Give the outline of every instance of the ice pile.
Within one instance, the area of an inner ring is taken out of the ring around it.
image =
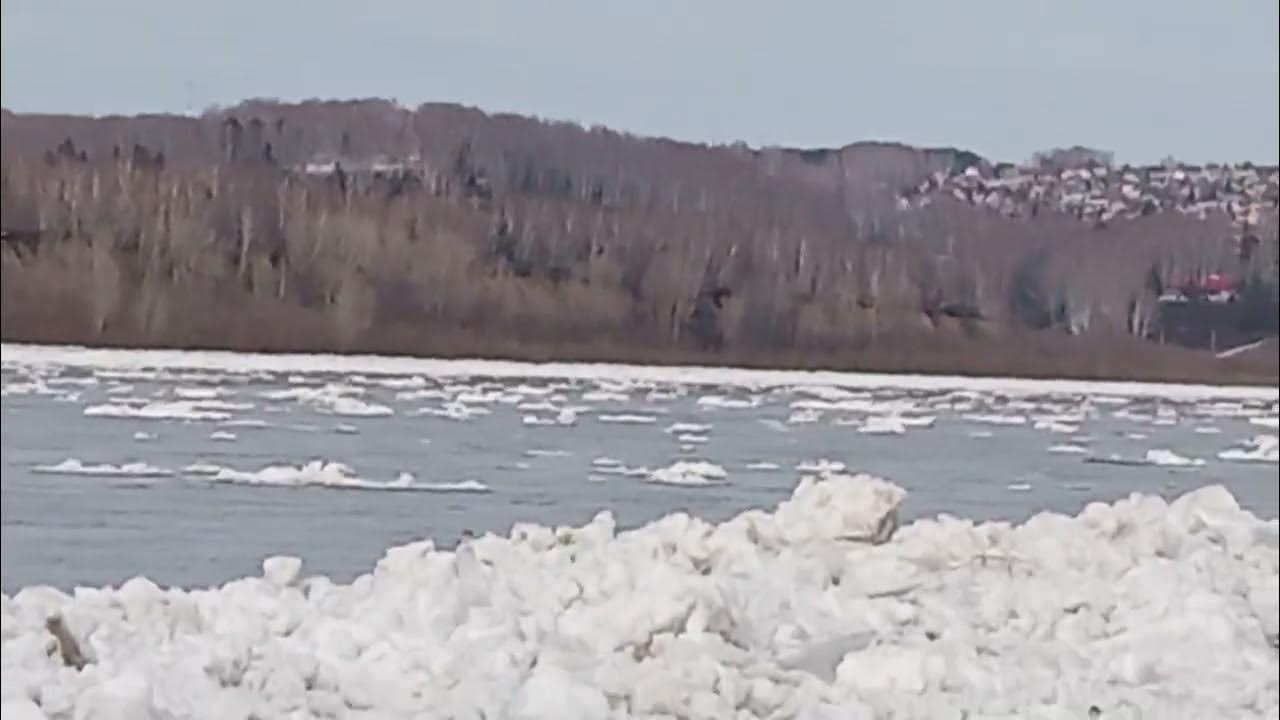
[[[870,718],[997,717],[1086,718],[1091,705],[1117,717],[1275,717],[1280,710],[1280,669],[1274,644],[1280,620],[1276,528],[1241,510],[1225,488],[1208,486],[1172,502],[1136,495],[1111,505],[1091,504],[1076,518],[1044,513],[1019,526],[984,524],[943,516],[894,530],[902,489],[868,476],[808,477],[775,512],[750,511],[717,526],[678,512],[634,531],[618,533],[608,512],[579,528],[516,525],[507,538],[488,535],[441,552],[428,540],[389,550],[373,571],[348,585],[302,576],[299,559],[276,557],[263,562],[263,575],[209,590],[164,590],[141,578],[114,589],[79,589],[72,595],[37,586],[0,600],[0,692],[4,718],[52,716],[102,719],[298,717],[613,718]]]

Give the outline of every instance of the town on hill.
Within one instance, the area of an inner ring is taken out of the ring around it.
[[[961,150],[866,142],[826,150],[699,145],[444,104],[407,108],[382,100],[288,103],[256,100],[194,116],[91,117],[3,113],[1,334],[8,340],[273,350],[363,351],[569,359],[728,363],[909,371],[1275,381],[1278,293],[1278,168],[1253,164],[1117,166],[1108,154],[1079,147],[1046,152],[1021,165],[994,162]]]

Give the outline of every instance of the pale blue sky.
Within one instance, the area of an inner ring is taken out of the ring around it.
[[[0,100],[11,110],[95,113],[192,111],[249,97],[309,98],[390,97],[405,103],[448,101],[697,141],[827,147],[871,139],[966,147],[998,159],[1023,160],[1036,149],[1077,143],[1113,150],[1120,161],[1153,161],[1169,153],[1190,161],[1276,161],[1280,153],[1280,4],[1273,0],[1115,0],[919,1],[583,0],[528,2],[484,0],[374,0],[358,3],[330,0],[3,0]]]

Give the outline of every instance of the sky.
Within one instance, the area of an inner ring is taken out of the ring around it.
[[[1019,161],[1042,149],[1078,144],[1113,151],[1120,162],[1149,162],[1171,155],[1188,162],[1276,162],[1280,154],[1280,4],[1273,0],[994,0],[766,1],[758,0],[449,0],[255,0],[3,0],[0,27],[0,103],[15,111],[84,113],[193,112],[255,96],[285,99],[384,97],[409,105],[430,101],[452,102],[692,141],[832,148],[865,139],[970,149],[993,159]]]

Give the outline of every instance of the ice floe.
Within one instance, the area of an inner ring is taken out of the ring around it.
[[[1218,458],[1226,461],[1239,462],[1280,463],[1280,437],[1275,435],[1261,434],[1250,438],[1243,439],[1233,447],[1224,450],[1216,454]]]
[[[657,417],[653,415],[635,414],[601,414],[596,416],[597,420],[602,423],[617,424],[651,424],[656,422]]]
[[[907,426],[900,417],[888,416],[884,417],[878,416],[867,417],[862,425],[858,427],[857,431],[862,434],[887,435],[900,435],[905,433]]]
[[[258,486],[289,487],[323,487],[340,489],[437,492],[489,492],[489,486],[474,480],[437,483],[418,482],[411,473],[400,473],[395,479],[387,481],[370,480],[359,477],[351,467],[343,463],[320,460],[313,460],[300,465],[271,465],[252,471],[243,471],[232,468],[215,466],[200,468],[201,472],[194,472],[190,466],[186,470],[187,474],[200,475],[215,483]]]
[[[1205,464],[1204,459],[1187,457],[1167,449],[1158,448],[1147,450],[1142,457],[1129,457],[1114,453],[1104,456],[1090,457],[1086,458],[1086,462],[1125,466],[1150,466],[1176,468],[1184,468],[1199,467]]]
[[[1026,425],[1028,421],[1028,417],[1021,415],[1010,415],[986,413],[967,413],[960,416],[967,421],[982,424],[1002,426],[1019,426]]]
[[[534,414],[527,414],[522,417],[522,424],[529,426],[571,426],[576,424],[578,415],[576,411],[572,409],[561,409],[553,416],[549,417],[545,417]]]
[[[681,422],[670,424],[664,431],[670,434],[705,434],[710,431],[712,426],[708,424]]]
[[[220,430],[211,433],[209,437],[210,440],[222,442],[232,442],[237,439],[237,435],[231,432]]]
[[[727,473],[724,468],[716,464],[704,461],[677,461],[669,466],[648,472],[646,479],[650,482],[659,484],[681,486],[697,486],[720,485],[727,483]]]
[[[88,417],[95,417],[119,419],[163,420],[209,421],[224,421],[232,417],[227,411],[202,408],[200,401],[152,402],[138,407],[127,404],[115,403],[91,405],[84,408],[83,414]]]
[[[141,462],[131,462],[118,465],[107,463],[85,463],[78,459],[71,458],[52,465],[35,465],[31,471],[40,474],[109,477],[125,477],[148,478],[168,477],[174,475],[173,471]]]

